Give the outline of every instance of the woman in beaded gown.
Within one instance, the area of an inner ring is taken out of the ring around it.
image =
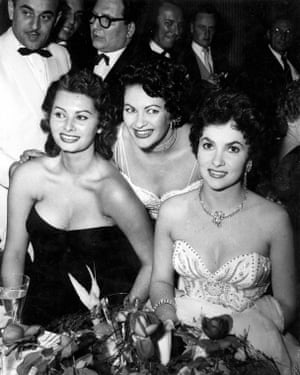
[[[9,190],[8,211],[8,234],[3,257],[2,274],[11,278],[9,282],[14,283],[13,273],[27,273],[31,279],[23,314],[23,322],[29,324],[38,323],[44,325],[67,314],[85,310],[69,279],[69,273],[90,292],[91,279],[86,266],[90,268],[97,280],[101,296],[118,292],[126,292],[132,302],[137,296],[142,302],[147,298],[152,266],[152,228],[146,210],[122,176],[109,159],[112,155],[111,147],[115,139],[110,122],[111,118],[109,107],[108,94],[101,79],[89,71],[82,71],[64,76],[50,86],[43,104],[45,115],[42,126],[49,134],[46,146],[47,155],[32,159],[14,170]],[[33,261],[28,255],[27,248],[29,240],[33,246]]]
[[[123,113],[123,123],[119,126],[118,137],[114,147],[114,161],[148,211],[152,219],[156,219],[162,202],[173,196],[199,188],[200,176],[197,162],[190,145],[189,138],[190,126],[187,122],[188,79],[185,69],[165,60],[153,61],[135,66],[129,66],[122,76],[121,81],[124,92]]]
[[[195,111],[190,137],[193,149],[198,160],[203,183],[199,189],[170,199],[162,205],[156,227],[154,261],[150,292],[151,302],[155,311],[168,327],[178,320],[191,324],[201,324],[201,317],[229,314],[233,317],[232,333],[238,335],[247,333],[249,342],[256,348],[274,359],[281,374],[291,374],[299,359],[299,344],[289,335],[284,334],[294,319],[296,310],[295,291],[294,253],[291,228],[287,212],[280,206],[257,195],[246,188],[246,177],[251,168],[257,164],[259,150],[263,149],[259,141],[262,135],[262,129],[255,112],[248,98],[242,94],[229,90],[216,92],[206,99],[205,103]],[[179,273],[178,291],[174,291],[174,269]],[[270,285],[272,289],[272,294],[267,294]]]

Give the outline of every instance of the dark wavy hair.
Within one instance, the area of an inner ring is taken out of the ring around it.
[[[101,133],[96,135],[95,140],[95,149],[100,155],[106,159],[110,159],[112,156],[112,147],[116,138],[116,129],[112,126],[113,112],[108,92],[105,85],[100,77],[87,70],[81,70],[83,71],[70,72],[51,84],[48,90],[42,106],[44,113],[44,118],[41,122],[41,128],[49,134],[45,146],[45,150],[49,156],[57,156],[61,150],[55,142],[51,133],[49,120],[56,95],[58,91],[67,91],[73,93],[82,94],[92,99],[99,116],[98,128],[102,129]]]
[[[287,85],[285,89],[282,91],[278,100],[276,112],[280,127],[284,136],[287,132],[288,126],[288,122],[294,122],[300,118],[300,80],[294,81]]]
[[[236,124],[236,129],[242,132],[247,144],[250,146],[249,151],[249,157],[253,162],[253,164],[257,166],[261,160],[263,148],[265,129],[259,112],[257,112],[247,95],[231,89],[225,89],[216,91],[209,95],[203,103],[195,111],[192,116],[192,125],[190,134],[190,138],[192,149],[195,155],[197,156],[200,137],[202,136],[204,128],[210,125],[223,125],[232,119]]]
[[[186,70],[183,66],[174,64],[166,59],[161,59],[157,60],[152,60],[148,62],[143,62],[136,65],[128,66],[120,78],[120,81],[124,94],[126,87],[134,85],[141,85],[146,94],[152,97],[162,98],[165,102],[166,109],[170,114],[172,120],[176,120],[176,126],[179,127],[186,123],[189,117],[188,112],[188,95],[190,83]]]

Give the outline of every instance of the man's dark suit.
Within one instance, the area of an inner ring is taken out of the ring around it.
[[[122,98],[123,94],[121,91],[119,80],[120,77],[125,70],[127,66],[137,63],[139,60],[139,56],[135,42],[131,42],[126,48],[112,67],[108,74],[104,79],[104,81],[108,86],[113,104],[119,107],[122,102]],[[93,56],[89,58],[86,64],[85,68],[93,71],[95,66],[95,61],[97,56],[97,52],[95,49]]]
[[[255,102],[260,110],[267,116],[272,118],[275,113],[277,100],[282,90],[287,85],[286,75],[280,63],[276,58],[267,45],[266,45],[256,50],[251,49],[251,55],[245,57],[245,64],[240,75],[238,82],[239,87],[249,95]],[[297,71],[300,71],[297,62],[289,56],[287,57]]]
[[[191,109],[204,99],[207,94],[210,90],[214,89],[214,85],[205,80],[201,76],[201,72],[197,60],[197,58],[190,44],[189,46],[184,49],[177,58],[177,62],[185,66],[189,75],[191,82]],[[223,72],[228,74],[229,70],[229,64],[227,58],[222,54],[214,48],[211,48],[211,52],[214,68],[214,73],[219,74]]]

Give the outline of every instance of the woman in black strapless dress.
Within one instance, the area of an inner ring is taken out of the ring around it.
[[[111,146],[114,141],[114,133],[109,116],[108,95],[100,78],[87,71],[68,74],[50,86],[43,105],[46,116],[41,125],[49,134],[46,149],[47,155],[33,159],[14,170],[9,191],[9,204],[8,233],[2,265],[2,272],[5,276],[25,272],[31,279],[23,314],[23,321],[28,324],[39,323],[45,325],[64,315],[86,310],[75,291],[68,276],[70,272],[89,292],[91,285],[90,276],[86,268],[87,264],[96,276],[102,295],[120,292],[126,292],[132,301],[136,296],[143,301],[147,298],[152,264],[152,228],[145,209],[121,175],[109,160],[112,155]],[[33,259],[28,255],[27,248],[29,240],[33,247]]]

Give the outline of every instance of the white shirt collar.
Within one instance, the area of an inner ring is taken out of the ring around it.
[[[124,51],[127,48],[125,47],[123,48],[115,51],[109,52],[103,52],[98,50],[98,55],[102,54],[102,53],[109,57],[109,67],[111,68],[113,66]],[[101,62],[100,63],[101,65]]]
[[[160,46],[153,40],[150,40],[149,47],[150,45],[151,50],[159,54],[162,54],[164,51],[164,49]]]
[[[205,50],[207,50],[210,54],[210,47],[207,48],[207,49],[201,46],[197,43],[194,41],[192,41],[192,45],[191,46],[196,55],[201,56],[199,57],[203,57],[204,55]]]

